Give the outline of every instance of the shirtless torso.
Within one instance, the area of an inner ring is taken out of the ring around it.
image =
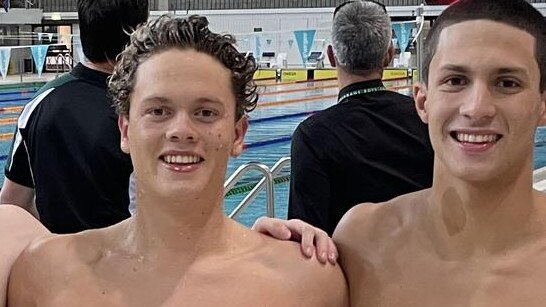
[[[439,229],[431,218],[427,201],[430,189],[402,196],[383,204],[366,204],[355,207],[342,221],[334,237],[340,251],[341,259],[350,286],[351,306],[466,306],[470,307],[487,306],[546,306],[546,293],[543,288],[546,277],[546,228],[540,227],[534,229],[531,236],[515,245],[502,244],[502,240],[491,238],[494,248],[489,247],[482,249],[478,247],[462,248],[447,243],[449,239],[461,234],[466,223],[451,224]],[[519,236],[524,225],[509,225],[515,236]],[[546,197],[536,191],[536,196],[546,206]]]
[[[186,254],[178,259],[168,253],[140,255],[128,244],[131,239],[126,229],[131,227],[130,220],[103,230],[94,230],[72,235],[59,236],[34,242],[22,255],[15,265],[13,275],[10,281],[10,297],[18,298],[10,306],[234,306],[343,306],[347,304],[345,284],[342,272],[338,266],[323,265],[303,257],[296,243],[278,241],[250,231],[230,221],[228,235],[217,242],[217,248],[202,247],[197,257]]]

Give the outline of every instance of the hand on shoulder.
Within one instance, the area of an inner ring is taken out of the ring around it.
[[[328,262],[335,264],[337,260],[338,254],[336,246],[326,232],[309,224],[297,219],[285,220],[275,218],[259,217],[251,229],[279,240],[290,240],[300,243],[301,251],[306,257],[310,258],[316,255],[317,259],[322,263]]]

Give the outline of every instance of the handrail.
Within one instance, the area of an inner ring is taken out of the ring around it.
[[[239,204],[239,205],[227,216],[231,218],[236,219],[242,211],[248,207],[248,205],[254,201],[258,194],[263,188],[266,183],[266,178],[262,178],[258,183],[247,195]],[[290,163],[290,157],[283,157],[277,161],[270,171],[272,178],[275,178],[280,171],[287,165]]]
[[[224,197],[229,190],[233,187],[244,174],[251,170],[257,170],[264,174],[264,178],[262,178],[266,181],[267,213],[267,217],[275,217],[274,210],[273,176],[268,166],[259,162],[250,162],[240,166],[226,181],[224,184]],[[239,204],[237,213],[235,216],[244,208],[240,208]],[[230,213],[230,217],[234,216]]]
[[[62,68],[62,73],[66,72],[65,70],[65,66],[68,70],[66,71],[70,71],[72,67],[71,67],[70,63],[73,63],[73,58],[68,54],[64,55],[61,53],[59,53],[56,57],[56,62],[55,60],[56,68],[56,77],[58,77],[59,73],[59,58],[61,59],[60,63]]]
[[[71,71],[73,67],[74,60],[72,56],[69,54],[65,54],[65,59],[68,70],[69,71]]]

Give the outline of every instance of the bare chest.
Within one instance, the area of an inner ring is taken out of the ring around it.
[[[253,268],[249,266],[246,270],[233,268],[218,271],[213,268],[206,270],[194,270],[181,273],[165,272],[157,272],[153,274],[149,272],[129,271],[122,274],[118,271],[113,274],[98,273],[95,271],[83,270],[66,278],[57,278],[53,280],[51,285],[40,295],[39,306],[76,306],[80,307],[93,306],[115,307],[128,306],[134,307],[143,306],[205,306],[306,306],[304,302],[292,295],[297,284],[283,278],[273,272],[267,272],[259,268]]]
[[[445,259],[441,259],[424,254],[406,253],[399,254],[370,261],[362,260],[365,265],[348,274],[351,291],[352,306],[466,306],[474,307],[491,306],[546,306],[546,256],[542,253],[509,255],[470,261],[461,261]],[[358,277],[358,271],[364,277]]]

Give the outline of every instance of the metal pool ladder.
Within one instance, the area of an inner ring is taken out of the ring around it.
[[[290,157],[283,157],[277,161],[271,169],[265,164],[258,162],[249,162],[240,166],[226,181],[224,184],[224,196],[230,191],[241,178],[245,174],[249,171],[254,170],[260,171],[264,176],[256,185],[228,216],[233,219],[237,218],[243,210],[247,208],[250,203],[257,197],[257,195],[265,186],[266,190],[266,195],[267,217],[275,217],[274,198],[274,178],[282,169],[290,163]]]

